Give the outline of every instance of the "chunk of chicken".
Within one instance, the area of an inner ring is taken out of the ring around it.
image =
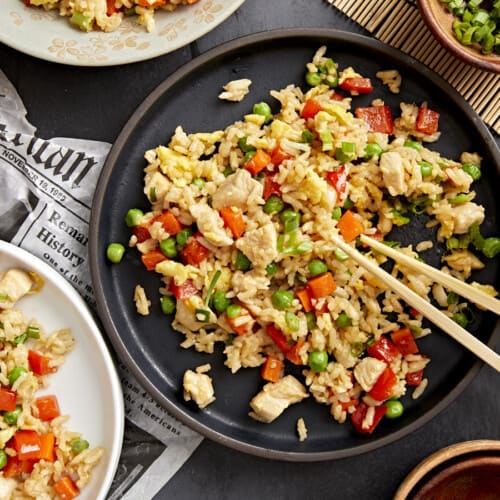
[[[190,206],[190,212],[196,221],[198,228],[205,238],[214,245],[219,247],[232,245],[233,239],[229,236],[224,227],[224,221],[218,212],[207,205],[202,203]]]
[[[453,233],[458,234],[466,234],[471,225],[477,222],[480,224],[483,222],[485,216],[484,211],[484,207],[472,202],[468,202],[466,203],[454,206],[450,213],[453,221]]]
[[[393,196],[401,195],[406,192],[407,188],[405,180],[405,171],[401,156],[396,152],[393,151],[382,154],[380,160],[380,168],[382,172],[384,182],[389,192]]]
[[[184,300],[178,300],[176,307],[175,321],[189,330],[193,331],[197,331],[201,328],[211,325],[217,322],[217,319],[214,313],[205,306],[202,298],[198,295],[194,295]],[[208,318],[200,318],[204,321],[200,321],[196,314],[196,309],[208,311]]]
[[[248,414],[256,420],[266,423],[270,423],[283,413],[282,412],[292,404],[298,403],[308,396],[306,389],[293,375],[287,375],[275,383],[267,383],[259,393],[250,401],[250,405],[253,411]]]
[[[460,168],[454,167],[445,169],[445,173],[448,179],[452,185],[464,191],[468,191],[473,181],[472,176]]]
[[[9,478],[0,477],[0,498],[3,500],[10,500],[15,489],[17,485],[17,481],[15,479]]]
[[[271,263],[278,256],[277,243],[277,233],[273,224],[270,222],[261,227],[248,231],[236,241],[236,247],[244,253],[255,267],[264,267]]]
[[[248,200],[251,199],[261,198],[263,193],[263,187],[261,183],[253,179],[248,170],[240,169],[234,174],[228,176],[220,185],[218,189],[214,194],[212,198],[212,205],[216,210],[228,206],[235,206],[243,210],[248,209]]]
[[[193,400],[200,408],[204,408],[209,404],[215,400],[215,392],[213,386],[211,377],[198,368],[196,371],[188,370],[184,373],[183,379],[184,397],[185,401]]]
[[[13,307],[15,303],[28,293],[29,293],[33,285],[33,280],[27,272],[14,268],[8,270],[3,276],[0,281],[0,308],[5,309],[9,309]]]
[[[364,391],[369,392],[373,387],[375,383],[387,366],[384,362],[372,357],[366,357],[357,364],[354,369],[354,376]]]

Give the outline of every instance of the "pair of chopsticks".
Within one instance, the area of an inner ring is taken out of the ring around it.
[[[500,372],[500,355],[481,342],[469,332],[398,280],[378,266],[375,262],[365,256],[338,236],[333,238],[333,242],[355,261],[397,293],[404,300],[415,309],[486,363]],[[373,249],[403,264],[428,276],[448,289],[493,312],[500,315],[500,301],[482,291],[471,286],[428,265],[406,255],[365,235],[361,235],[359,240]]]

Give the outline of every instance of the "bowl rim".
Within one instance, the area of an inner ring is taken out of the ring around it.
[[[435,5],[439,6],[441,0],[417,0],[418,8],[425,23],[438,42],[450,53],[458,59],[477,68],[495,73],[500,73],[500,56],[497,56],[495,61],[493,57],[483,55],[479,52],[476,54],[456,40],[439,22],[434,14],[433,7]]]
[[[443,448],[435,452],[423,460],[413,468],[400,485],[395,494],[393,500],[406,500],[410,498],[410,494],[415,487],[427,474],[440,465],[459,456],[480,452],[486,455],[490,452],[500,452],[500,440],[493,440],[481,439],[461,442]]]

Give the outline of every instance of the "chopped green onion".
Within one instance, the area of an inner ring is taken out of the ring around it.
[[[280,213],[280,218],[284,226],[285,233],[290,233],[296,229],[300,226],[301,218],[301,214],[291,209],[287,209]]]
[[[310,130],[306,129],[302,132],[301,136],[302,142],[311,144],[314,138],[314,135]]]
[[[418,164],[420,167],[422,177],[426,177],[432,174],[433,167],[432,164],[426,161],[420,161]]]
[[[201,178],[195,178],[194,180],[193,178],[192,184],[197,187],[198,187],[199,190],[202,190],[205,185],[205,180]]]
[[[410,219],[409,218],[404,216],[398,211],[394,209],[391,212],[393,216],[393,221],[396,226],[401,226],[409,223]]]
[[[317,72],[307,72],[305,76],[306,81],[309,86],[314,87],[319,85],[322,83],[322,79],[321,75]]]
[[[168,315],[172,314],[175,312],[176,308],[176,300],[174,296],[172,295],[165,295],[160,298],[160,306],[163,314]]]
[[[314,312],[312,311],[310,311],[305,314],[306,320],[307,328],[309,332],[316,328],[316,316]]]
[[[192,236],[193,232],[190,228],[185,228],[178,232],[175,237],[177,245],[182,248],[185,247],[190,237]]]
[[[377,143],[368,143],[364,149],[365,155],[366,158],[370,158],[380,156],[383,150],[382,149]]]
[[[73,452],[74,453],[78,455],[80,453],[85,450],[89,448],[89,442],[86,440],[79,438],[75,438],[70,441],[70,445]]]
[[[240,251],[238,251],[235,261],[235,267],[236,269],[241,271],[245,271],[249,270],[251,266],[251,262],[246,255],[242,254],[244,253]]]
[[[338,221],[342,215],[342,209],[339,207],[335,207],[332,212],[332,219],[336,220]]]
[[[468,202],[471,198],[471,194],[462,193],[458,195],[447,200],[451,204],[460,204]]]
[[[488,258],[494,258],[500,251],[500,238],[494,237],[489,237],[484,240],[484,242],[482,250],[483,254]]]
[[[25,332],[17,336],[12,340],[12,344],[15,345],[23,344],[27,340],[28,336],[29,335]]]
[[[205,300],[205,306],[208,307],[215,287],[217,282],[222,274],[221,270],[217,270],[214,274],[208,288],[207,293]]]
[[[204,322],[208,322],[208,321],[210,317],[210,311],[203,309],[196,308],[195,311],[195,316],[197,321]]]
[[[336,149],[335,154],[336,159],[341,162],[350,162],[355,158],[356,154],[356,147],[355,143],[351,142],[342,142],[341,147]]]
[[[39,339],[40,337],[40,328],[37,326],[31,325],[27,327],[26,333],[29,339],[30,338],[35,339]]]
[[[149,194],[149,198],[152,203],[155,203],[157,200],[156,190],[154,186],[150,188]]]
[[[278,271],[278,264],[274,262],[269,264],[266,267],[266,274],[270,276],[274,274]]]
[[[352,200],[348,197],[347,197],[344,202],[342,206],[342,208],[346,209],[350,209],[354,207],[354,204]]]
[[[407,147],[412,148],[416,150],[421,150],[423,147],[422,143],[412,140],[407,140],[404,142],[404,146]]]
[[[299,331],[300,325],[300,321],[299,317],[295,314],[289,311],[286,311],[285,316],[285,320],[288,327],[290,331],[295,332]]]
[[[447,296],[447,303],[450,305],[457,304],[459,300],[459,297],[457,293],[453,292],[449,292]]]
[[[329,151],[333,150],[334,145],[333,144],[333,138],[331,133],[330,130],[324,129],[326,130],[322,130],[318,131],[320,140],[321,140],[322,144],[322,151]]]
[[[251,152],[256,150],[256,148],[255,147],[248,144],[247,141],[247,137],[243,137],[238,140],[238,145],[242,151],[242,152],[246,153]]]
[[[365,345],[361,342],[355,342],[351,345],[351,349],[350,351],[352,356],[355,357],[360,357],[362,353],[363,353],[365,349]]]

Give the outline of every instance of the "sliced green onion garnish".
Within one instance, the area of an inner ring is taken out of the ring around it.
[[[208,288],[207,293],[205,300],[205,305],[207,308],[209,304],[216,284],[219,279],[221,275],[221,270],[217,270],[212,278]]]

